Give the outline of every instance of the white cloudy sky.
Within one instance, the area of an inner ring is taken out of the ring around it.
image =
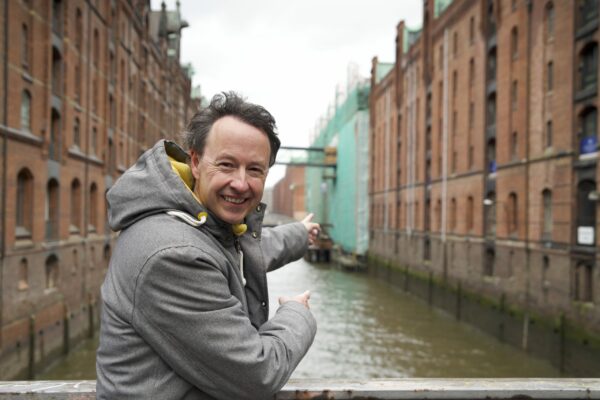
[[[215,93],[226,90],[237,90],[251,101],[265,106],[276,118],[283,146],[307,146],[318,119],[326,113],[328,105],[333,103],[337,84],[345,86],[349,62],[357,64],[361,75],[369,78],[372,57],[377,56],[381,62],[394,61],[396,24],[404,19],[410,28],[420,26],[422,18],[422,0],[257,0],[181,0],[182,15],[190,26],[183,31],[182,52],[181,59],[183,63],[192,62],[195,72],[193,85],[201,85],[204,96],[210,99]],[[267,184],[272,186],[283,174],[283,167],[273,167]],[[168,10],[175,9],[175,0],[167,0]],[[160,0],[152,0],[153,9],[160,9]]]

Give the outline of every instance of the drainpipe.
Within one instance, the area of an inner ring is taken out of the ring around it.
[[[449,89],[448,78],[448,29],[444,29],[444,41],[443,76],[443,100],[442,121],[443,119],[442,133],[443,137],[442,142],[442,182],[441,205],[441,225],[440,229],[443,254],[442,264],[444,280],[447,276],[447,244],[446,240],[447,220],[447,197],[448,149],[448,93]]]
[[[4,265],[6,229],[6,216],[7,164],[7,133],[6,129],[7,125],[8,101],[6,94],[8,93],[7,87],[8,83],[8,25],[7,21],[8,15],[8,0],[4,0],[4,41],[3,46],[4,58],[3,85],[5,93],[2,121],[3,126],[2,133],[2,197],[0,207],[1,216],[0,253],[0,292],[2,294]],[[3,295],[0,293],[0,326],[3,322]],[[0,348],[3,342],[2,331],[0,328]]]
[[[531,253],[529,239],[529,225],[530,221],[529,214],[529,135],[529,118],[530,104],[529,100],[531,75],[531,59],[532,37],[532,31],[531,27],[532,21],[532,10],[533,4],[531,0],[527,0],[528,25],[527,32],[527,60],[526,94],[525,115],[529,116],[526,122],[527,124],[525,130],[526,134],[525,147],[525,195],[524,197],[525,203],[524,207],[525,211],[525,260],[526,280],[525,303],[525,315],[523,325],[523,332],[522,345],[523,349],[527,349],[528,345],[529,312],[530,294],[531,260]]]

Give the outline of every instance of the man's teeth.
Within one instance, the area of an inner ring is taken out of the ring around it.
[[[227,196],[223,196],[226,201],[231,202],[236,204],[240,204],[244,202],[246,200],[242,198],[235,198]]]

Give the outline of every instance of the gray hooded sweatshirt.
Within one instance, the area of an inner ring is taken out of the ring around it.
[[[302,256],[307,246],[307,233],[301,222],[262,230],[262,220],[265,208],[262,204],[246,217],[247,231],[239,237],[233,233],[232,226],[217,219],[197,201],[191,190],[190,174],[176,173],[173,161],[186,162],[187,154],[173,142],[161,141],[143,155],[115,184],[107,194],[109,223],[112,229],[120,232],[101,291],[102,301],[100,343],[97,353],[97,399],[269,399],[283,386],[312,343],[316,332],[316,323],[310,311],[300,303],[291,301],[279,307],[274,317],[268,321],[268,299],[266,273]]]

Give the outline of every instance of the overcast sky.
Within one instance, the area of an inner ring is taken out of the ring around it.
[[[400,20],[405,20],[409,27],[420,27],[422,19],[422,0],[254,0],[181,0],[181,13],[190,26],[183,31],[181,63],[191,62],[195,71],[192,84],[201,85],[203,94],[208,100],[216,93],[226,90],[238,91],[252,102],[265,106],[276,118],[283,146],[306,146],[319,118],[325,115],[329,104],[333,103],[337,85],[346,86],[348,65],[355,62],[362,77],[369,78],[371,61],[375,55],[383,62],[394,62],[396,26]],[[273,185],[283,174],[283,167],[273,167],[267,185]],[[152,0],[152,9],[160,9],[160,0]],[[167,0],[168,10],[175,9],[175,0]]]

